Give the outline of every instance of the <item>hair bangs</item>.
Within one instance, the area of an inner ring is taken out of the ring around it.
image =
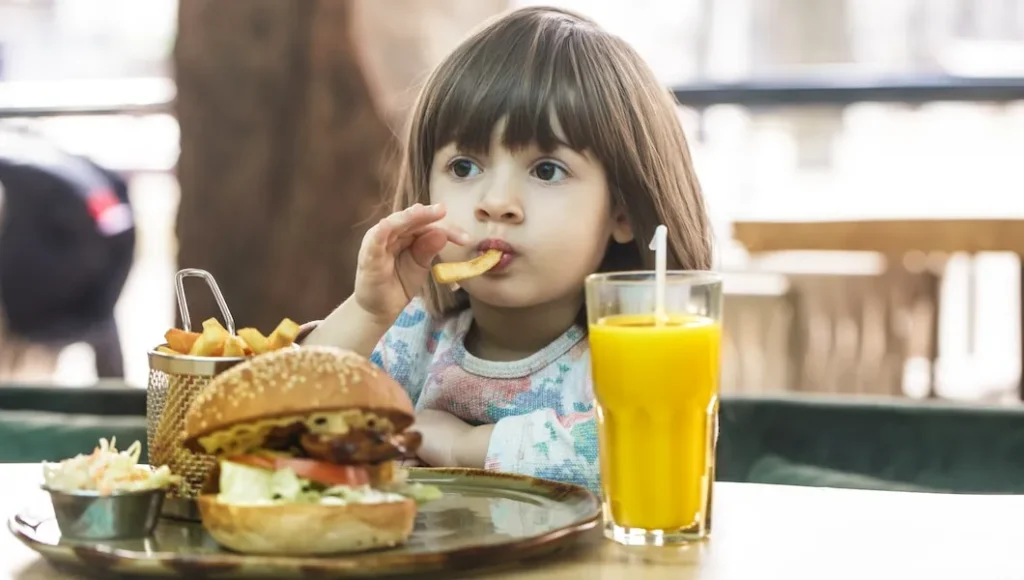
[[[439,81],[433,117],[426,120],[423,137],[431,144],[429,154],[453,142],[460,151],[485,154],[489,151],[495,127],[503,122],[502,145],[512,150],[520,150],[534,145],[544,152],[551,152],[561,145],[580,152],[592,148],[596,131],[586,122],[593,117],[582,110],[579,68],[572,45],[579,37],[573,33],[572,23],[549,21],[547,25],[556,29],[543,30],[545,26],[504,30],[481,39]]]

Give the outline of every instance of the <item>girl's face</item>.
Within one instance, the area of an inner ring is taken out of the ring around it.
[[[597,270],[610,239],[623,243],[632,239],[624,213],[612,208],[604,168],[594,157],[561,147],[546,155],[535,146],[512,151],[502,144],[504,123],[498,123],[493,132],[488,154],[482,155],[459,151],[453,143],[436,151],[430,173],[430,202],[444,204],[447,209],[447,221],[470,233],[472,242],[462,247],[449,244],[440,254],[441,261],[462,261],[470,259],[491,248],[501,249],[505,254],[498,266],[483,276],[467,280],[460,284],[474,299],[495,307],[516,308],[536,306],[579,294],[586,276]],[[555,132],[564,142],[564,135],[555,124]]]

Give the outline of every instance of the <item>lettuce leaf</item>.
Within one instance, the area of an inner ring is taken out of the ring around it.
[[[443,495],[439,488],[435,486],[417,482],[415,483],[404,483],[389,489],[393,492],[414,500],[420,504],[439,499]]]
[[[417,483],[403,483],[391,486],[384,490],[378,490],[368,486],[335,486],[329,487],[297,476],[292,469],[286,468],[273,471],[222,460],[220,467],[220,487],[219,502],[240,505],[266,505],[304,503],[329,505],[366,504],[401,500],[407,497],[421,503],[442,497],[440,490],[434,486]]]
[[[313,483],[298,477],[293,470],[289,468],[273,471],[244,465],[224,460],[221,464],[220,481],[220,502],[238,504],[311,503],[316,501],[316,492],[310,493],[313,488]]]

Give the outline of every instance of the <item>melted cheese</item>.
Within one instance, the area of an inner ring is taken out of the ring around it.
[[[312,434],[320,434],[343,435],[353,428],[364,429],[385,433],[394,431],[394,426],[388,418],[356,409],[347,410],[301,416],[288,416],[235,425],[209,434],[198,439],[201,446],[210,454],[228,456],[242,454],[260,447],[274,427],[283,427],[302,422]]]

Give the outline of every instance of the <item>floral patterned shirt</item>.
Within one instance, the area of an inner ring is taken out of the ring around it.
[[[488,449],[485,468],[578,484],[599,492],[598,448],[588,343],[584,329],[574,325],[545,348],[525,359],[511,362],[496,362],[479,359],[465,350],[464,339],[473,319],[469,310],[441,319],[433,319],[427,312],[422,301],[416,298],[403,312],[372,353],[371,360],[387,372],[407,390],[417,409],[433,409],[447,412],[473,425],[495,424]]]

